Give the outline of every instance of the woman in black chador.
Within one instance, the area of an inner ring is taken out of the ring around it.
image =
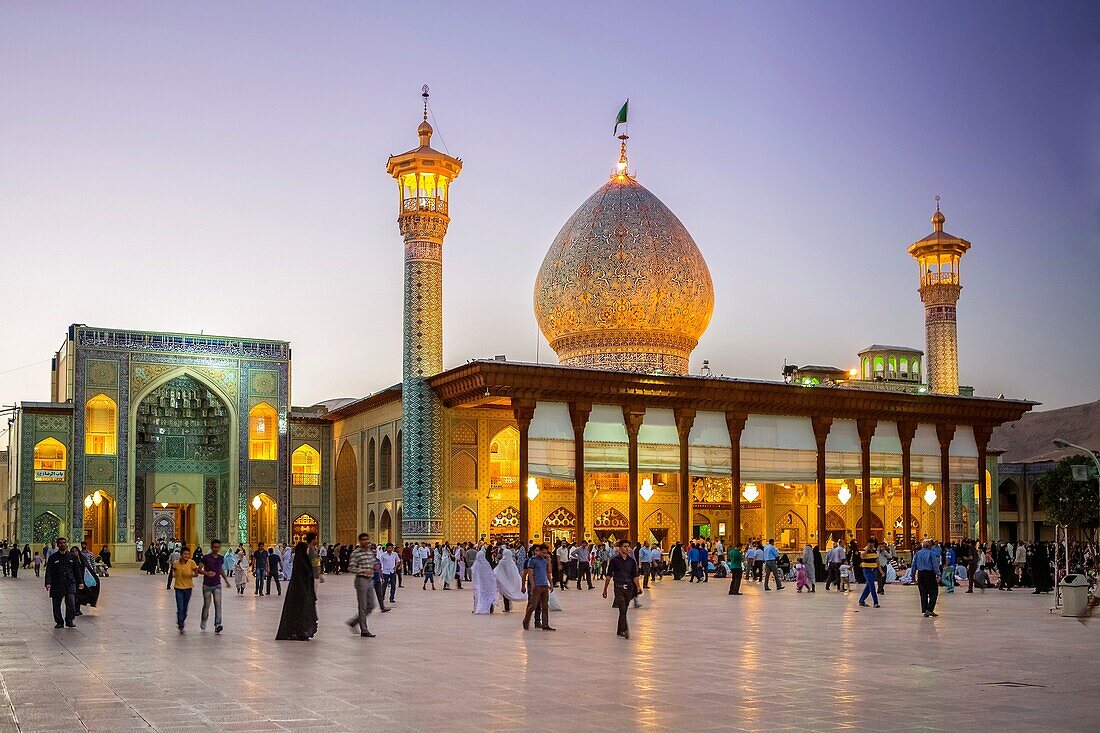
[[[1034,588],[1033,594],[1049,592],[1054,591],[1054,582],[1052,576],[1049,556],[1046,543],[1039,541],[1028,557]]]
[[[681,580],[686,572],[686,564],[681,543],[677,542],[673,547],[670,554],[670,566],[673,573],[674,580]]]
[[[316,534],[308,533],[304,541],[299,542],[295,545],[292,567],[292,575],[288,584],[276,640],[309,640],[317,632],[316,594],[312,563],[308,553],[308,545],[316,541]]]

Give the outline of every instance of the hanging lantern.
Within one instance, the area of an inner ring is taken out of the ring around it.
[[[652,497],[654,493],[650,479],[646,477],[642,482],[639,493],[643,500],[648,502]]]
[[[750,502],[754,502],[760,495],[755,483],[747,483],[743,492],[744,499]]]
[[[842,505],[846,505],[853,496],[847,483],[843,482],[838,492],[837,496]]]
[[[83,503],[84,503],[85,508],[91,508],[91,507],[93,503],[92,497],[89,495],[90,496],[86,496]]]
[[[253,499],[251,503],[255,510],[259,510],[262,504],[262,501],[258,494]]]
[[[97,506],[101,505],[103,501],[103,495],[100,490],[96,490],[92,496],[93,503]]]
[[[924,499],[926,503],[930,506],[935,502],[937,498],[937,494],[932,484],[928,484],[926,487],[926,490],[924,494]]]
[[[534,477],[529,477],[527,484],[527,495],[529,500],[533,501],[537,497],[540,492],[540,490],[536,480]]]

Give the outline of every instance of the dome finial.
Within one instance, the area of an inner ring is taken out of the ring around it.
[[[935,231],[939,232],[943,230],[943,225],[945,221],[945,217],[940,210],[940,195],[935,195],[936,207],[936,211],[933,215],[931,221]]]
[[[629,176],[626,172],[628,163],[626,151],[626,144],[629,137],[626,133],[617,135],[621,142],[620,147],[620,155],[618,163],[616,165],[616,170],[612,177],[613,179]],[[629,100],[628,98],[619,111],[616,118],[613,134],[617,134],[620,125],[627,125],[628,131],[628,112]]]
[[[422,121],[418,127],[418,133],[421,147],[429,147],[433,129],[427,120],[428,111],[429,88],[426,84],[422,86],[423,110],[423,114]]]

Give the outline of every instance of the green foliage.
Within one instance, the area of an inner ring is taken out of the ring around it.
[[[1073,532],[1096,528],[1100,511],[1100,494],[1098,494],[1098,478],[1092,478],[1084,482],[1073,481],[1071,466],[1076,464],[1094,466],[1093,460],[1086,456],[1071,456],[1061,460],[1056,467],[1039,478],[1036,484],[1038,503],[1045,509],[1048,522],[1067,525]]]

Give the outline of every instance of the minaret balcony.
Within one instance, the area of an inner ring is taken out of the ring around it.
[[[402,214],[408,213],[423,212],[436,213],[444,215],[448,215],[448,202],[444,199],[433,197],[411,197],[402,200]]]
[[[927,272],[924,277],[924,285],[931,285],[944,283],[957,285],[959,282],[959,275],[955,272]]]

